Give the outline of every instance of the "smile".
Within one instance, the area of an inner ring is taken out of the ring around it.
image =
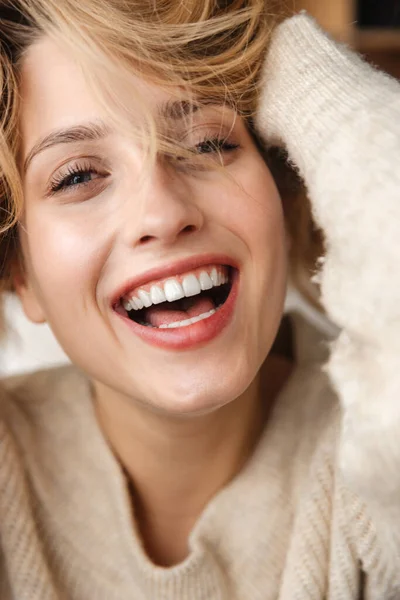
[[[212,316],[226,300],[229,294],[231,281],[228,267],[217,265],[212,265],[162,281],[154,282],[135,290],[129,294],[129,299],[123,300],[123,305],[130,319],[142,325],[150,327],[167,328],[185,327]]]
[[[182,349],[208,341],[217,336],[227,325],[232,315],[237,293],[238,272],[235,267],[217,262],[210,262],[199,266],[192,267],[188,264],[186,268],[184,263],[179,265],[179,273],[144,281],[124,292],[116,311],[139,336],[156,345]]]

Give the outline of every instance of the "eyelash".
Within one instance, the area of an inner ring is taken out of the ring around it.
[[[91,165],[90,164],[80,165],[82,166],[72,165],[68,166],[67,173],[65,174],[60,174],[54,177],[50,184],[50,193],[55,194],[61,191],[83,186],[90,184],[92,180],[86,182],[74,184],[69,185],[69,182],[74,178],[81,175],[94,174],[106,177],[107,175],[106,173],[102,173]]]
[[[195,151],[199,149],[201,146],[206,147],[210,150],[204,153],[214,152],[216,153],[225,152],[229,152],[235,150],[239,148],[239,144],[234,143],[227,140],[226,138],[216,136],[212,138],[206,138],[202,141],[198,143],[194,146]]]
[[[84,175],[89,175],[93,174],[106,177],[107,173],[102,173],[88,164],[79,166],[70,165],[67,170],[67,174],[60,174],[54,177],[50,184],[50,194],[53,195],[60,192],[70,190],[88,185],[94,180],[78,183],[70,183],[73,178]],[[229,141],[225,138],[216,136],[211,138],[207,137],[193,146],[194,153],[199,154],[203,154],[231,152],[239,148],[240,145]],[[199,151],[202,147],[203,151]]]

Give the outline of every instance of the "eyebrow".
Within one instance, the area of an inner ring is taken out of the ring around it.
[[[200,106],[192,103],[185,100],[179,100],[177,101],[168,101],[161,104],[158,110],[158,113],[161,117],[170,119],[177,120],[181,119],[199,110]],[[202,103],[205,104],[212,104],[210,102]]]
[[[102,121],[77,125],[72,127],[56,130],[47,135],[36,143],[29,152],[24,162],[23,169],[25,174],[33,159],[42,152],[57,145],[88,141],[98,141],[105,138],[112,131]],[[176,101],[169,101],[162,103],[158,109],[159,116],[168,119],[179,120],[199,110],[202,107],[184,100],[178,100]],[[215,101],[202,102],[202,104],[216,105]]]
[[[104,138],[110,133],[110,129],[104,124],[100,122],[91,123],[79,125],[64,129],[60,129],[52,132],[37,142],[32,148],[25,159],[23,169],[25,174],[34,157],[46,150],[57,145],[62,144],[74,143],[84,141],[97,141]]]

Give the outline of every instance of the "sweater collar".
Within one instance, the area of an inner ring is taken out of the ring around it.
[[[42,372],[30,390],[37,399],[49,398],[37,403],[34,431],[35,443],[30,445],[29,467],[43,517],[53,541],[54,552],[62,570],[81,574],[88,587],[88,597],[97,597],[94,591],[96,583],[108,599],[134,596],[139,599],[160,598],[167,600],[189,597],[193,600],[216,600],[228,598],[228,581],[235,580],[238,588],[242,585],[242,569],[246,566],[247,576],[257,581],[264,574],[256,557],[265,556],[268,563],[268,578],[276,577],[277,585],[286,552],[293,515],[291,493],[294,468],[287,470],[288,455],[295,462],[297,440],[292,431],[298,429],[295,414],[290,406],[296,394],[297,385],[305,380],[305,367],[295,368],[279,395],[279,399],[255,450],[239,474],[209,502],[197,521],[189,537],[189,555],[182,563],[170,568],[157,567],[148,558],[143,549],[123,472],[101,432],[95,414],[88,379],[73,367]],[[66,561],[73,564],[74,569],[67,569]]]

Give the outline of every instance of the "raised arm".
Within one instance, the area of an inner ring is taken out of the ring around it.
[[[305,181],[309,193],[315,221],[325,232],[327,251],[316,279],[321,283],[321,299],[328,315],[343,331],[332,345],[330,358],[325,367],[340,398],[344,415],[339,459],[341,470],[347,483],[368,505],[387,542],[387,551],[400,562],[400,84],[394,79],[374,69],[346,47],[334,42],[304,13],[287,20],[277,28],[265,65],[264,79],[257,121],[259,133],[271,145],[284,145]]]

